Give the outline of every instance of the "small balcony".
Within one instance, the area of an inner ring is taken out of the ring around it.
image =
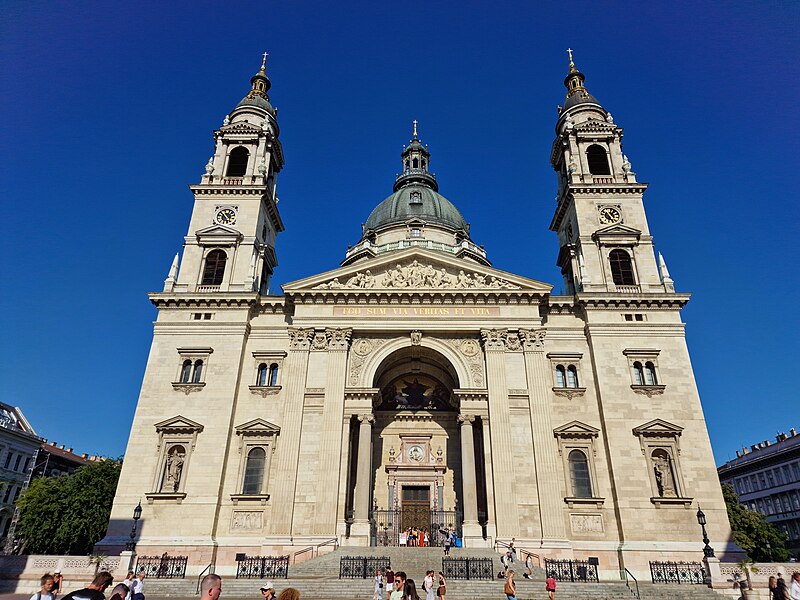
[[[196,291],[199,293],[215,293],[220,291],[221,285],[198,285]]]

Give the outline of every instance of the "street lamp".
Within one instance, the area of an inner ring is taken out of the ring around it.
[[[142,510],[141,502],[139,501],[133,512],[133,522],[131,531],[129,535],[130,541],[126,543],[125,550],[131,552],[128,569],[130,571],[133,565],[133,555],[136,545],[135,540],[137,529],[137,521],[141,518]]]
[[[709,539],[706,530],[705,526],[707,522],[705,515],[700,508],[698,503],[698,510],[696,514],[697,520],[701,526],[702,530],[704,546],[703,550],[705,558],[715,558],[715,554],[713,548],[709,544]]]

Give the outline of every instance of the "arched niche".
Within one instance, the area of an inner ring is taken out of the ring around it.
[[[372,386],[380,390],[380,396],[376,399],[375,406],[376,410],[399,410],[458,411],[458,402],[452,391],[459,388],[459,379],[456,370],[447,358],[434,349],[421,346],[407,346],[396,350],[383,358],[373,376]]]

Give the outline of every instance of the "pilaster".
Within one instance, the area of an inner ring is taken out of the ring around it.
[[[315,533],[330,535],[336,531],[336,510],[340,473],[342,446],[343,442],[342,431],[339,425],[343,421],[344,403],[344,395],[347,355],[353,329],[326,329],[325,334],[327,343],[328,359],[327,373],[323,413],[323,421],[324,427],[318,464],[318,485],[316,492]]]
[[[472,547],[477,540],[483,541],[482,531],[477,518],[477,483],[475,459],[473,424],[475,420],[475,416],[462,414],[457,417],[460,425],[462,472],[463,504],[464,521],[462,527],[462,533],[467,547]]]
[[[359,428],[357,475],[354,502],[354,519],[351,529],[350,541],[351,545],[368,545],[370,532],[369,513],[369,501],[372,482],[371,454],[372,450],[372,425],[375,420],[373,414],[358,414]]]
[[[496,524],[498,536],[513,537],[518,534],[519,526],[518,514],[514,491],[514,476],[510,416],[505,358],[507,330],[503,329],[481,330],[485,350],[491,439],[492,443],[494,481],[496,490],[495,497],[497,520]]]
[[[554,483],[560,481],[557,449],[553,435],[549,386],[549,365],[544,353],[546,330],[532,330],[520,329],[519,335],[523,343],[523,348],[529,397],[529,403],[533,444],[533,452],[538,492],[542,541],[542,545],[566,545],[563,504],[563,500],[553,487]]]
[[[290,543],[291,538],[301,434],[310,342],[314,333],[313,329],[303,329],[289,328],[290,344],[286,364],[286,390],[284,415],[279,442],[275,478],[275,489],[271,499],[273,506],[270,529],[272,534],[278,536],[286,536],[286,542]]]

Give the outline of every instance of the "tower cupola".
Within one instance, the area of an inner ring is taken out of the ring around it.
[[[420,184],[430,188],[435,191],[438,191],[438,185],[436,181],[435,175],[429,172],[429,168],[430,154],[425,145],[423,145],[419,139],[417,128],[418,122],[414,119],[412,138],[401,154],[403,168],[403,172],[397,177],[393,188],[395,192],[404,187],[413,184]]]
[[[561,110],[561,114],[580,104],[593,104],[600,107],[600,103],[589,93],[584,84],[585,80],[585,75],[576,68],[573,58],[572,49],[567,49],[569,57],[569,71],[563,83],[567,89],[566,100],[564,105]]]

